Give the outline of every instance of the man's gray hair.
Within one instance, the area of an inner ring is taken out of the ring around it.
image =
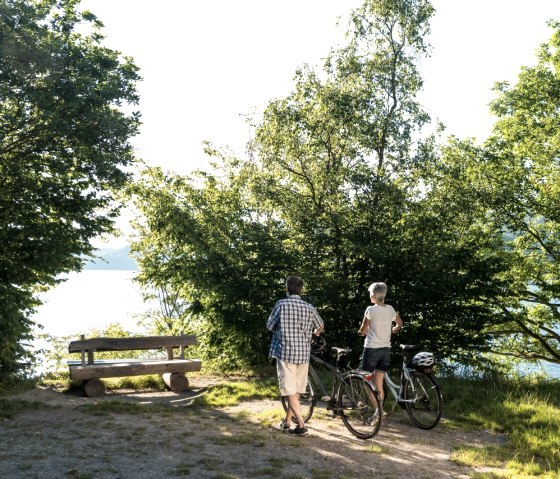
[[[381,282],[376,282],[378,283],[374,283],[369,286],[368,290],[371,296],[375,296],[377,300],[384,301],[387,291],[387,286],[385,283]]]

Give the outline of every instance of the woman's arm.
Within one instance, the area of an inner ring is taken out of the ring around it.
[[[360,327],[357,335],[364,336],[366,335],[369,328],[370,322],[370,320],[366,317],[364,316]]]
[[[395,333],[399,332],[402,328],[403,324],[402,318],[401,320],[399,313],[397,311],[394,321],[395,325],[392,329],[392,332]]]

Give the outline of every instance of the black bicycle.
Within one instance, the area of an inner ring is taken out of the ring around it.
[[[300,395],[301,412],[305,422],[309,421],[317,404],[317,397],[316,392],[320,393],[320,399],[326,403],[326,409],[331,411],[336,416],[340,417],[349,431],[355,436],[361,439],[368,439],[374,437],[379,431],[382,421],[382,414],[378,394],[374,386],[366,377],[367,373],[361,370],[346,368],[343,364],[343,358],[351,353],[351,349],[332,347],[336,355],[336,362],[334,366],[311,353],[311,362],[321,366],[331,373],[333,377],[332,391],[329,396],[325,386],[314,367],[310,363],[306,392]],[[312,351],[317,354],[327,346],[323,336],[318,337],[314,336],[312,340]],[[287,397],[282,397],[281,399],[284,410],[288,411],[289,405]]]

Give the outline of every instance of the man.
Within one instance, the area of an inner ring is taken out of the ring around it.
[[[310,355],[310,342],[312,334],[320,335],[324,328],[324,323],[314,307],[301,299],[300,295],[303,289],[304,282],[299,276],[289,276],[286,281],[287,298],[277,301],[267,321],[267,327],[273,334],[270,351],[270,356],[276,358],[278,379],[281,395],[288,398],[289,407],[286,417],[281,423],[281,429],[295,435],[306,435],[308,431],[304,424],[300,408],[299,395],[305,393],[306,389]],[[298,425],[290,430],[291,419],[295,416]]]

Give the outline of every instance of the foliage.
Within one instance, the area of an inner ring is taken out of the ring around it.
[[[163,287],[180,293],[181,300],[188,305],[182,313],[179,324],[183,332],[198,335],[200,357],[205,361],[217,361],[225,368],[240,367],[247,358],[263,361],[253,353],[264,350],[267,334],[263,327],[268,305],[274,302],[283,276],[291,270],[290,254],[286,248],[287,235],[275,220],[254,220],[257,213],[248,209],[241,179],[227,184],[219,177],[208,173],[192,179],[163,174],[159,169],[148,169],[132,191],[137,207],[144,215],[144,222],[137,225],[137,238],[132,247],[141,270],[136,279],[149,291]]]
[[[556,29],[549,43],[542,46],[538,52],[538,62],[535,67],[522,69],[516,85],[512,87],[503,82],[495,86],[499,96],[492,104],[492,112],[498,117],[493,134],[485,145],[485,171],[492,183],[490,193],[485,183],[485,198],[492,209],[496,226],[506,233],[506,246],[511,266],[506,277],[511,286],[507,296],[497,304],[502,321],[493,331],[499,338],[502,351],[517,357],[543,360],[560,364],[560,115],[558,111],[558,99],[560,95],[560,23],[550,23]]]
[[[133,161],[133,149],[128,141],[138,130],[139,113],[124,114],[120,106],[138,103],[134,83],[139,79],[137,69],[130,59],[122,59],[119,53],[101,46],[100,22],[89,12],[78,12],[78,0],[13,0],[0,3],[0,305],[0,376],[18,373],[28,358],[26,344],[31,338],[33,322],[30,317],[39,302],[35,293],[57,283],[59,274],[82,268],[83,255],[92,255],[91,237],[112,231],[113,220],[118,213],[115,192],[127,182],[129,175],[125,170]],[[92,33],[83,34],[78,32],[89,26]]]
[[[498,83],[495,90],[499,96],[491,104],[492,111],[497,117],[493,132],[483,146],[477,146],[469,141],[453,141],[446,149],[443,160],[448,169],[447,176],[452,198],[479,212],[477,224],[473,226],[487,233],[489,247],[500,253],[503,270],[488,287],[495,291],[486,297],[495,318],[488,331],[494,337],[493,346],[495,352],[515,358],[560,363],[560,154],[560,117],[557,106],[560,93],[560,24],[552,22],[555,32],[548,44],[542,45],[538,52],[537,66],[522,69],[516,84]]]
[[[482,213],[459,200],[448,203],[450,188],[445,169],[439,167],[435,138],[418,139],[429,118],[415,98],[423,83],[415,63],[430,50],[424,40],[434,8],[426,0],[394,1],[368,0],[350,15],[347,46],[330,54],[321,73],[304,66],[296,74],[292,93],[270,102],[256,126],[248,157],[240,160],[213,148],[206,149],[216,161],[215,171],[184,178],[148,168],[131,193],[143,218],[138,220],[138,232],[133,248],[142,270],[138,280],[150,292],[164,287],[182,299],[184,308],[177,320],[186,331],[198,334],[205,361],[214,359],[225,367],[241,367],[245,363],[258,364],[265,360],[269,341],[263,325],[273,304],[283,293],[285,276],[296,273],[305,278],[308,298],[320,309],[331,343],[360,347],[362,340],[355,334],[368,301],[367,284],[381,280],[390,284],[389,302],[396,306],[406,323],[399,339],[436,351],[440,357],[456,356],[471,361],[488,343],[484,328],[492,318],[488,302],[502,286],[497,279],[504,269],[498,237],[485,227]]]
[[[438,157],[433,138],[414,141],[429,118],[414,98],[423,83],[414,63],[428,51],[423,39],[429,31],[428,22],[433,11],[428,2],[369,2],[353,13],[348,47],[333,53],[328,60],[323,78],[308,69],[299,71],[295,79],[295,90],[288,97],[270,102],[256,133],[253,157],[246,168],[253,172],[254,196],[289,228],[294,250],[298,252],[298,269],[305,278],[327,323],[327,332],[337,342],[356,345],[360,340],[354,334],[368,299],[367,284],[381,279],[390,285],[389,301],[397,307],[407,325],[400,341],[409,341],[437,351],[441,356],[466,355],[484,347],[486,338],[480,332],[490,317],[483,299],[494,292],[487,287],[501,270],[501,264],[494,251],[494,238],[473,222],[473,210],[447,204],[445,188],[438,184],[433,172]]]

